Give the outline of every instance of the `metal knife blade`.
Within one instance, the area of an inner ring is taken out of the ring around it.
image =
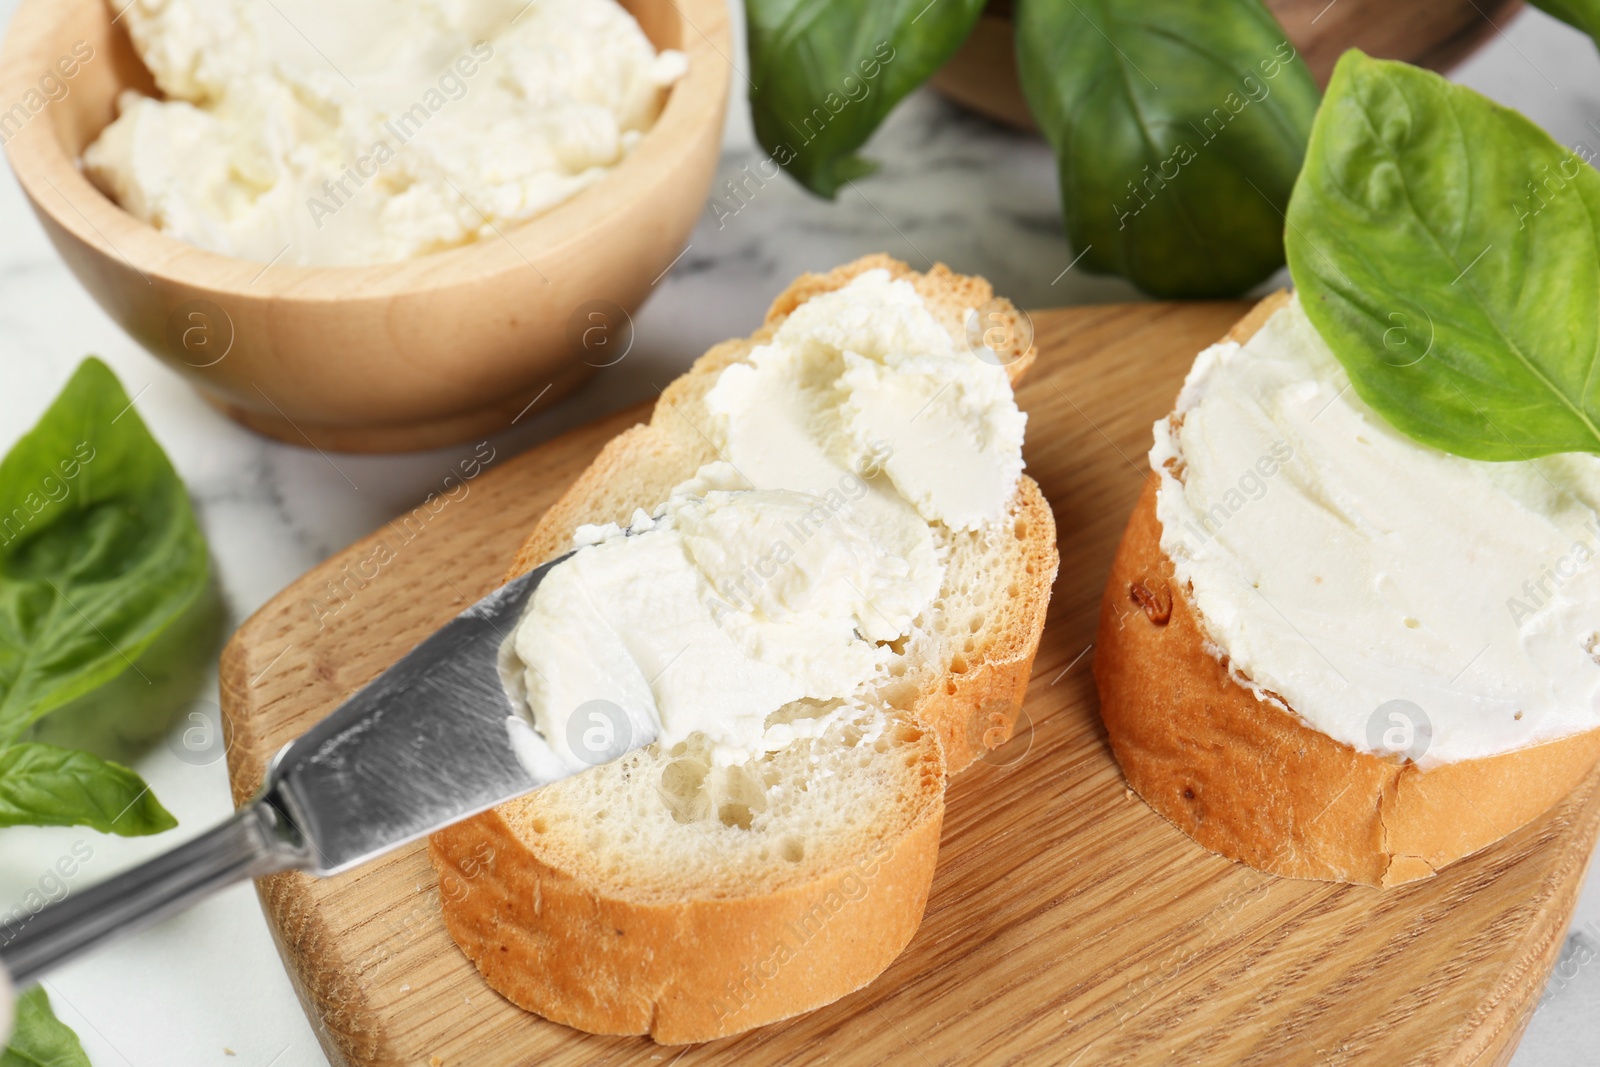
[[[398,846],[555,780],[553,775],[536,779],[514,752],[509,730],[522,713],[503,686],[497,666],[500,646],[515,627],[532,592],[558,559],[506,584],[455,617],[278,755],[268,774],[266,789],[280,799],[286,816],[308,845],[310,870],[324,876],[338,873]]]
[[[501,679],[498,654],[537,586],[563,556],[498,588],[451,620],[276,756],[258,797],[225,823],[173,851],[25,917],[0,923],[0,961],[20,985],[106,940],[170,914],[233,882],[288,870],[332,876],[418,838],[582,769],[564,764],[531,727]],[[609,759],[654,741],[653,733],[631,722]]]

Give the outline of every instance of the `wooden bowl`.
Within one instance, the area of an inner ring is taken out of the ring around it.
[[[270,266],[202,251],[150,227],[120,209],[80,173],[76,160],[113,118],[116,94],[129,86],[154,94],[153,82],[103,0],[22,0],[0,54],[0,101],[21,107],[0,113],[0,138],[20,183],[59,253],[103,308],[144,347],[184,375],[206,399],[246,426],[285,441],[342,451],[390,451],[434,447],[504,429],[544,392],[546,402],[569,390],[631,340],[630,314],[679,256],[705,202],[720,148],[733,45],[724,0],[622,0],[657,48],[681,48],[689,57],[688,74],[673,87],[656,125],[605,179],[540,217],[473,244],[400,263],[354,267]],[[611,347],[595,349],[592,323],[612,328]]]
[[[1320,86],[1325,87],[1338,57],[1352,46],[1378,58],[1397,59],[1438,71],[1446,71],[1481,45],[1523,6],[1519,0],[1307,0],[1265,0],[1307,63]],[[1011,0],[991,0],[966,43],[930,81],[934,88],[949,99],[973,111],[1019,129],[1035,130],[1016,71]]]

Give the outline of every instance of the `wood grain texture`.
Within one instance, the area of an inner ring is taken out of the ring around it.
[[[10,20],[0,61],[0,101],[41,101],[6,112],[0,131],[7,157],[48,236],[79,281],[119,325],[229,416],[258,431],[292,443],[343,451],[406,451],[473,439],[507,426],[539,397],[550,403],[605,362],[582,342],[586,314],[599,300],[631,313],[676,259],[702,211],[720,151],[733,41],[725,0],[622,0],[654,45],[686,52],[689,71],[671,90],[656,124],[605,178],[543,214],[471,244],[395,263],[341,267],[269,265],[199,250],[138,220],[102,194],[77,167],[79,156],[115,116],[115,97],[126,88],[157,92],[119,20],[126,0],[23,0]],[[79,43],[89,51],[58,100],[44,102],[36,86]],[[614,310],[603,321],[621,334]]]
[[[1326,86],[1338,57],[1348,48],[1358,48],[1375,57],[1400,60],[1437,71],[1446,71],[1465,58],[1522,9],[1522,0],[1341,0],[1266,0],[1266,4],[1306,61],[1319,86]],[[1015,63],[1012,0],[991,0],[967,41],[930,80],[932,86],[949,99],[981,115],[1023,130],[1036,130],[1021,87]]]
[[[537,1064],[1031,1064],[1468,1065],[1506,1062],[1561,945],[1600,819],[1600,779],[1594,778],[1533,825],[1434,878],[1394,891],[1272,878],[1205,852],[1127,791],[1096,713],[1088,650],[1110,561],[1143,480],[1151,422],[1166,412],[1195,353],[1225,332],[1245,304],[1124,305],[1041,312],[1034,317],[1042,357],[1018,397],[1030,414],[1027,466],[1051,500],[1060,533],[1061,569],[1018,736],[951,784],[935,885],[923,924],[905,953],[871,986],[815,1013],[730,1040],[668,1051],[643,1040],[587,1036],[518,1011],[489,989],[442,929],[438,894],[472,892],[470,879],[440,888],[419,845],[328,882],[289,873],[261,883],[262,906],[327,1054],[344,1067],[508,1067]],[[610,436],[642,415],[629,411],[498,465],[425,519],[391,525],[306,575],[245,624],[223,653],[222,678],[235,797],[250,795],[272,754],[497,580],[528,527]],[[396,558],[359,577],[381,540]],[[345,583],[346,604],[330,615],[327,582]]]

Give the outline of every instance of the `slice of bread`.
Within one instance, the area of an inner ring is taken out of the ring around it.
[[[1264,702],[1230,676],[1227,661],[1209,651],[1201,619],[1160,545],[1161,525],[1156,513],[1158,479],[1153,474],[1131,516],[1102,600],[1094,669],[1109,740],[1129,784],[1158,812],[1206,848],[1263,871],[1293,877],[1390,886],[1433,875],[1448,863],[1481,849],[1529,822],[1571,791],[1600,759],[1600,730],[1488,758],[1444,764],[1430,770],[1354,749],[1305,724],[1293,711]],[[1289,298],[1281,292],[1259,303],[1226,337],[1243,344]]]
[[[872,981],[905,946],[921,921],[937,853],[947,776],[1009,738],[1031,669],[1057,564],[1053,516],[1033,480],[1023,476],[1007,522],[976,533],[935,532],[948,558],[941,593],[874,688],[874,710],[834,724],[822,735],[740,767],[716,769],[692,743],[665,753],[654,746],[551,786],[434,835],[429,853],[440,875],[445,923],[493,987],[522,1007],[592,1033],[649,1034],[660,1043],[686,1043],[726,1036],[822,1006]],[[873,255],[824,275],[804,275],[778,297],[756,335],[716,346],[662,393],[650,422],[618,435],[532,531],[509,571],[517,575],[566,550],[579,524],[627,520],[636,507],[652,508],[717,454],[705,434],[704,397],[723,367],[749,356],[800,303],[877,267],[910,281],[954,339],[965,336],[967,309],[992,305],[989,283],[938,268],[922,275],[887,257]],[[1035,357],[1023,339],[1007,365],[1014,383]],[[1016,315],[1002,300],[999,315]]]

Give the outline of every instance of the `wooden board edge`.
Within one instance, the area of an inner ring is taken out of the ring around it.
[[[257,898],[290,981],[321,1045],[334,1067],[356,1067],[396,1061],[394,1052],[372,1038],[382,1027],[361,1027],[357,1020],[376,1015],[363,991],[346,988],[340,978],[356,961],[329,957],[340,940],[322,919],[314,897],[315,878],[302,873],[287,872],[256,881]],[[226,643],[219,658],[219,700],[222,710],[229,782],[235,808],[245,804],[258,790],[269,763],[257,715],[251,714],[250,691],[260,676],[249,652],[253,640],[276,620],[271,615],[284,599],[318,590],[329,574],[336,573],[345,563],[363,558],[384,535],[390,524],[386,523],[312,567],[266,601],[237,628]],[[537,470],[539,451],[593,435],[599,429],[610,431],[606,439],[650,419],[655,402],[649,400],[581,425],[515,455],[481,475],[480,487],[530,476],[529,469]],[[557,497],[571,485],[570,480],[560,485]]]
[[[320,1047],[334,1067],[357,1067],[376,1062],[350,1035],[330,1024],[340,1014],[368,1012],[364,998],[357,1004],[335,1009],[337,975],[353,961],[327,958],[341,941],[321,916],[311,897],[311,876],[295,872],[286,872],[255,880],[255,894],[277,952]],[[244,643],[238,638],[243,626],[224,648],[219,673],[219,688],[226,727],[230,785],[236,807],[248,801],[257,789],[242,783],[261,776],[265,761],[234,759],[233,751],[246,749],[255,735],[241,723],[240,709],[245,707],[247,686],[239,683],[250,677]],[[340,560],[348,552],[358,549],[365,539],[307,572],[307,576],[318,574],[328,563]],[[242,735],[247,744],[238,745]]]
[[[1510,1063],[1542,999],[1550,975],[1561,954],[1594,853],[1595,844],[1600,835],[1600,767],[1591,770],[1579,788],[1529,825],[1553,821],[1563,807],[1580,815],[1567,824],[1565,832],[1590,844],[1586,850],[1566,852],[1561,863],[1543,878],[1547,891],[1538,898],[1538,918],[1529,922],[1529,932],[1536,935],[1515,968],[1508,968],[1484,1001],[1489,1007],[1481,1021],[1464,1036],[1457,1055],[1447,1062],[1462,1067],[1500,1067]]]

